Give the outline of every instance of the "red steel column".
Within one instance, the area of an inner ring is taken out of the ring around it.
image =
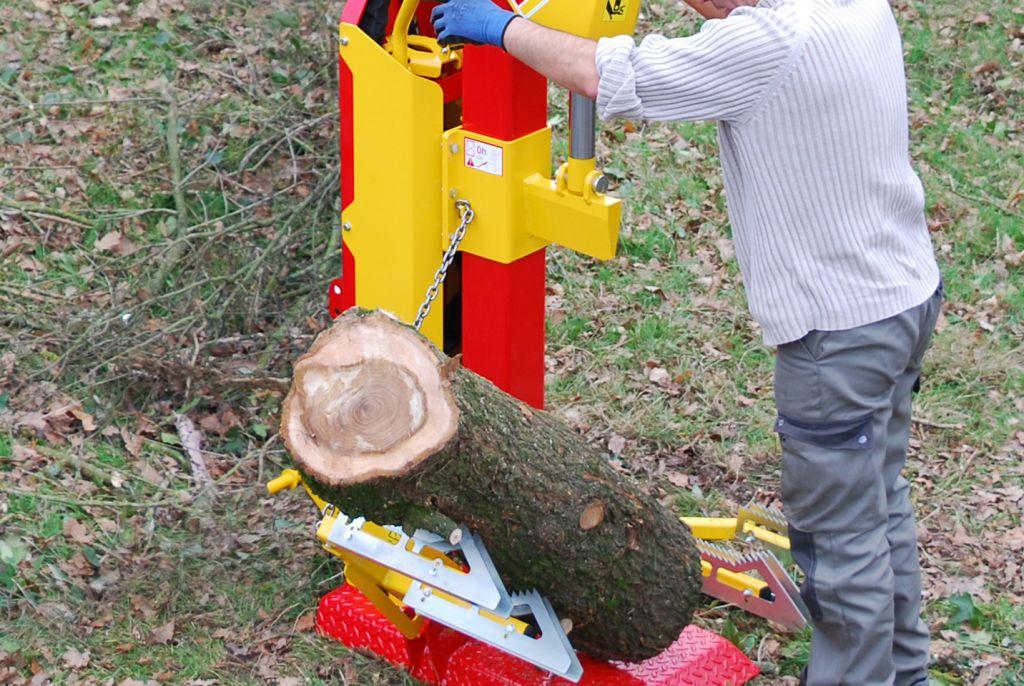
[[[506,265],[467,253],[462,255],[462,340],[463,362],[467,367],[489,379],[499,387],[535,407],[542,408],[544,403],[545,303],[545,253],[543,249]],[[546,127],[547,82],[543,77],[497,48],[482,46],[465,46],[463,72],[463,125],[466,130],[507,141],[513,140]]]

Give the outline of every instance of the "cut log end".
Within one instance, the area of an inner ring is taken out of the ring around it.
[[[332,487],[357,483],[381,477],[401,475],[444,447],[458,429],[458,409],[438,369],[438,355],[416,334],[387,316],[375,314],[363,317],[355,325],[334,329],[320,337],[312,349],[297,362],[291,390],[284,403],[282,430],[287,447],[303,469]]]

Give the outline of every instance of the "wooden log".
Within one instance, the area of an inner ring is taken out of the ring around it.
[[[415,524],[435,512],[480,533],[509,590],[538,590],[548,597],[561,617],[571,619],[573,644],[599,658],[636,661],[654,656],[670,645],[690,621],[701,589],[700,559],[688,529],[635,481],[614,470],[603,453],[587,444],[576,432],[552,414],[530,408],[440,352],[414,330],[381,313],[352,310],[340,317],[295,365],[293,384],[284,404],[281,434],[298,468],[315,492],[351,515],[361,515],[379,523]]]

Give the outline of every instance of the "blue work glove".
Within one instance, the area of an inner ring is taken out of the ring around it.
[[[517,15],[496,5],[490,0],[445,0],[431,11],[431,20],[440,44],[462,43],[485,44],[504,48],[503,38],[506,28]]]

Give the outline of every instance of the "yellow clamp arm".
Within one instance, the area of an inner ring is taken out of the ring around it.
[[[743,533],[751,535],[763,542],[783,550],[790,550],[790,541],[788,537],[751,522],[744,522]]]
[[[328,503],[316,495],[301,478],[301,474],[296,470],[292,469],[285,469],[279,476],[267,483],[267,489],[269,494],[274,495],[285,490],[290,490],[302,485],[307,494],[317,507],[318,511],[323,512]]]
[[[277,477],[267,483],[267,490],[269,494],[274,495],[282,491],[296,488],[302,481],[300,473],[296,470],[292,469],[286,469]]]
[[[716,573],[717,580],[724,584],[742,592],[747,591],[763,599],[767,599],[766,595],[770,593],[769,585],[764,581],[751,575],[732,571],[727,569],[719,568]],[[715,571],[711,563],[701,560],[702,576],[709,577]]]
[[[738,518],[724,518],[680,517],[681,521],[690,528],[694,537],[703,540],[732,540],[741,534],[750,535],[762,542],[782,550],[790,550],[790,542],[787,536],[771,530],[752,521],[745,521],[741,532],[737,530]]]
[[[681,521],[689,527],[694,537],[703,540],[730,540],[736,537],[737,518],[732,518],[680,517]]]

